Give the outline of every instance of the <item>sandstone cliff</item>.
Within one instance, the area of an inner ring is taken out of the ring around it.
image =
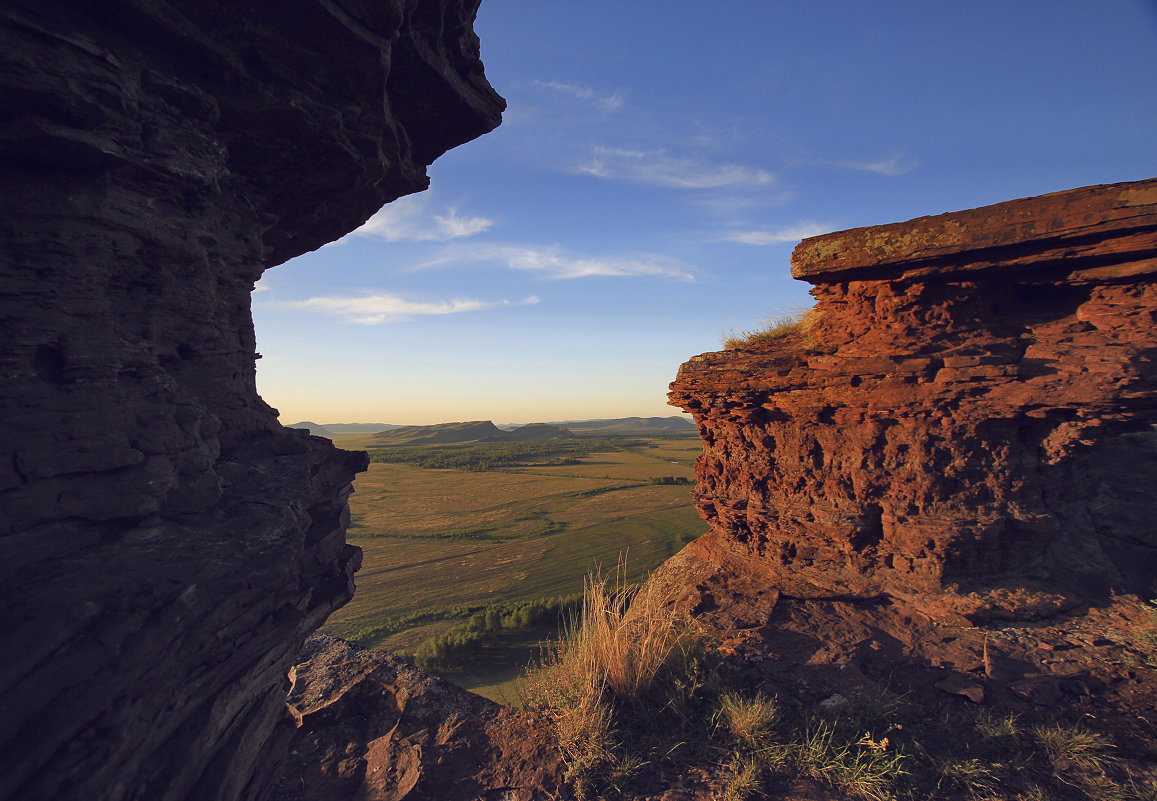
[[[670,401],[694,414],[706,447],[697,468],[696,503],[711,529],[686,558],[736,561],[766,586],[796,598],[902,598],[947,622],[1032,618],[1117,592],[1148,592],[1157,573],[1157,536],[1152,527],[1157,477],[1157,286],[1157,180],[1082,189],[903,223],[831,234],[803,241],[793,254],[793,274],[814,284],[815,305],[802,329],[765,343],[698,357],[681,367]]]
[[[697,466],[696,504],[711,530],[662,566],[652,578],[717,637],[752,685],[808,710],[825,698],[902,694],[917,720],[953,719],[963,702],[1042,722],[1064,720],[1108,735],[1153,778],[1151,743],[1157,731],[1148,715],[1157,700],[1157,612],[1144,601],[1157,595],[1157,435],[1157,184],[1156,180],[1081,189],[912,221],[825,235],[801,242],[793,254],[793,274],[812,283],[816,305],[799,326],[777,337],[690,359],[671,386],[670,401],[694,414],[705,446]],[[943,743],[920,745],[950,756],[959,744],[942,732]]]
[[[293,727],[285,711],[286,677],[306,635],[350,597],[359,553],[343,542],[350,482],[365,460],[304,433],[283,429],[255,390],[250,291],[263,270],[356,228],[384,203],[427,186],[426,166],[446,150],[496,127],[504,104],[485,80],[472,24],[478,0],[298,1],[267,3],[17,0],[0,8],[0,321],[3,441],[0,463],[0,564],[4,605],[0,799],[226,799],[263,796]]]

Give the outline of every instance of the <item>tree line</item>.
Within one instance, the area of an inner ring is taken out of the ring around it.
[[[504,443],[471,443],[459,445],[407,446],[369,449],[370,462],[411,464],[424,469],[452,469],[474,471],[484,471],[498,468],[576,464],[579,458],[597,452],[624,450],[645,445],[645,441],[597,438],[577,438],[579,439]]]
[[[577,614],[584,597],[579,593],[574,595],[539,599],[520,604],[496,603],[474,613],[463,623],[422,643],[411,657],[415,665],[424,670],[447,669],[459,666],[502,631],[516,630],[560,622]]]

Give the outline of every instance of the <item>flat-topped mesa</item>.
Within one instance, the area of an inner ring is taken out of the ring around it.
[[[250,295],[263,270],[353,231],[386,202],[427,187],[426,167],[440,154],[497,126],[505,103],[486,82],[472,25],[479,0],[285,0],[275,3],[226,3],[209,0],[12,0],[0,6],[0,405],[0,567],[3,607],[0,738],[0,799],[254,799],[269,794],[293,728],[286,710],[287,675],[307,635],[350,598],[360,551],[344,542],[351,480],[367,459],[302,432],[283,429],[257,391]]]
[[[1157,569],[1157,495],[1157,363],[1157,181],[1153,180],[1080,189],[901,223],[839,232],[802,241],[793,254],[793,274],[814,284],[815,307],[799,330],[762,343],[696,357],[682,366],[669,394],[671,403],[693,413],[705,445],[697,467],[696,503],[712,530],[689,548],[688,558],[740,563],[763,584],[794,597],[898,597],[951,620],[1034,617],[1115,591],[1148,592]]]

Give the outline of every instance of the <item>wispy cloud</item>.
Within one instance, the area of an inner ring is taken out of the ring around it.
[[[887,176],[897,176],[905,174],[919,166],[918,159],[900,154],[895,154],[890,157],[873,161],[840,160],[836,161],[826,161],[822,163],[838,167],[861,171],[873,172]]]
[[[540,302],[537,297],[529,297],[521,301],[483,301],[472,299],[458,299],[434,302],[410,301],[393,294],[382,293],[359,296],[343,296],[315,297],[285,304],[290,307],[324,312],[340,317],[349,322],[372,325],[389,322],[397,322],[420,316],[445,315],[508,307],[532,305]]]
[[[588,159],[574,167],[574,172],[612,180],[621,180],[661,187],[683,189],[707,189],[763,186],[774,182],[774,175],[762,169],[736,164],[722,164],[689,158],[670,156],[665,150],[647,151],[596,147]]]
[[[461,217],[455,207],[449,205],[442,214],[427,213],[428,199],[420,195],[411,195],[400,198],[385,206],[348,236],[370,237],[389,242],[406,241],[444,241],[472,236],[484,232],[492,227],[493,223],[491,219],[479,216]]]
[[[578,84],[555,81],[544,81],[534,80],[533,85],[575,98],[593,106],[604,113],[610,113],[621,109],[625,102],[625,93],[621,90],[609,92]]]
[[[833,226],[812,222],[801,222],[793,226],[770,229],[756,229],[738,230],[725,233],[720,237],[721,241],[726,241],[758,246],[796,242],[802,239],[833,231]]]
[[[536,272],[553,279],[573,279],[591,277],[659,277],[687,281],[694,280],[692,266],[676,259],[652,254],[634,254],[611,256],[586,256],[569,252],[557,246],[542,247],[523,245],[481,245],[468,247],[452,246],[418,267],[426,268],[455,264],[478,263],[495,263],[513,270]]]

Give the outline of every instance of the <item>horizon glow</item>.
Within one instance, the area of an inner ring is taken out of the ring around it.
[[[1084,2],[931,4],[912,2],[789,4],[737,2],[717,6],[652,0],[595,6],[510,0],[484,0],[476,24],[488,79],[510,103],[502,127],[445,155],[430,168],[431,190],[390,203],[355,233],[267,272],[252,299],[259,346],[258,388],[285,422],[379,422],[402,425],[488,419],[500,424],[681,414],[666,404],[667,385],[689,357],[720,348],[723,335],[811,305],[807,284],[790,279],[789,256],[798,239],[834,230],[894,222],[1093,184],[1145,179],[1157,174],[1153,133],[1157,124],[1157,5],[1135,0],[1094,7]]]

